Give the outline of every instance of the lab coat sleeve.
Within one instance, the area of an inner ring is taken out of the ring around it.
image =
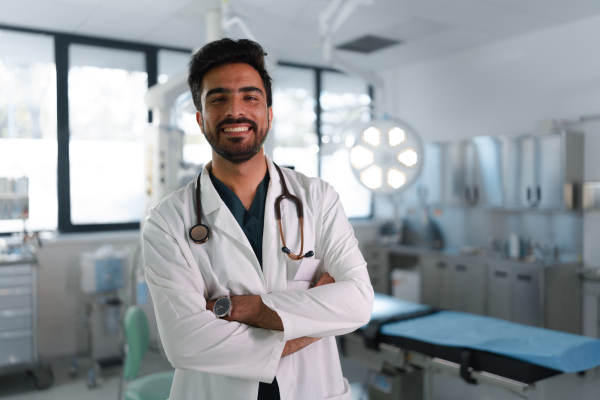
[[[338,195],[330,185],[323,182],[321,192],[316,195],[321,206],[319,232],[316,236],[316,256],[323,259],[323,272],[327,272],[335,279],[335,283],[306,290],[295,290],[261,295],[263,302],[279,314],[284,326],[284,331],[273,331],[281,340],[285,341],[303,336],[320,337],[347,334],[368,323],[371,315],[374,295],[368,274],[365,261],[360,251],[352,228],[345,214]]]
[[[271,331],[235,322],[230,322],[219,319],[210,311],[206,310],[206,286],[197,266],[184,247],[187,243],[180,244],[171,233],[168,225],[159,212],[152,209],[143,233],[143,248],[146,271],[146,278],[154,305],[160,335],[167,357],[175,369],[187,369],[270,383],[274,378],[285,343],[280,342]]]

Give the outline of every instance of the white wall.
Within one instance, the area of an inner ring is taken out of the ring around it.
[[[384,72],[392,114],[405,120],[415,127],[425,140],[463,139],[483,135],[510,135],[538,131],[542,121],[550,119],[574,119],[582,116],[600,114],[600,16],[505,40],[401,68]],[[585,133],[585,180],[600,180],[600,122],[588,122],[575,127]],[[600,212],[584,214],[583,230],[584,260],[587,266],[600,266],[600,248],[596,245],[600,232]]]

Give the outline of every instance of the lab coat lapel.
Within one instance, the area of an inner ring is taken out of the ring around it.
[[[213,185],[208,172],[211,167],[210,163],[203,169],[201,180],[201,198],[203,210],[207,215],[215,211],[217,211],[213,217],[212,225],[217,229],[221,230],[224,234],[228,236],[240,245],[246,248],[251,262],[261,279],[264,286],[265,280],[261,270],[260,265],[248,240],[242,229],[228,208],[223,202]]]

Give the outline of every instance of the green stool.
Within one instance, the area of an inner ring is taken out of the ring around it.
[[[136,306],[130,306],[126,312],[124,318],[124,326],[127,343],[126,352],[126,357],[123,369],[122,380],[129,382],[124,392],[124,400],[168,400],[174,375],[174,371],[170,372],[159,373],[137,378],[139,372],[140,364],[147,351],[149,344],[149,328],[146,315],[142,309]],[[120,400],[121,389],[119,389],[119,398]]]

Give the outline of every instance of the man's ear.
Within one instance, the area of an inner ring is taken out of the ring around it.
[[[269,107],[268,110],[268,117],[269,125],[268,129],[270,130],[272,129],[273,113],[272,107]]]
[[[196,114],[196,120],[199,126],[202,133],[204,134],[203,129],[203,120],[202,113],[199,111],[197,111]]]

